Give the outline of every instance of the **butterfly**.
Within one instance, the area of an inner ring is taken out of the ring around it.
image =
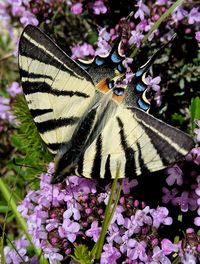
[[[116,177],[117,170],[119,167],[119,178],[128,177],[132,178],[141,174],[157,171],[163,169],[182,158],[194,146],[194,142],[188,135],[148,114],[149,104],[145,96],[146,86],[145,75],[155,59],[156,53],[142,66],[137,70],[131,82],[126,85],[119,85],[118,79],[124,76],[126,70],[124,66],[125,57],[121,52],[121,42],[117,41],[109,53],[103,56],[98,55],[89,61],[80,60],[76,63],[46,35],[36,27],[28,25],[22,33],[19,44],[19,69],[22,87],[30,112],[40,135],[50,152],[55,155],[55,173],[52,179],[52,183],[59,183],[68,176],[73,174],[91,178],[101,178],[112,179]]]

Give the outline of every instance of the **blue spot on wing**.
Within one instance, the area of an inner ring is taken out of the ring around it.
[[[125,71],[125,67],[121,64],[123,63],[121,63],[117,65],[117,68],[120,73],[124,73]]]
[[[111,60],[113,63],[117,63],[121,62],[122,58],[118,55],[116,51],[114,51],[111,56]]]
[[[139,69],[141,70],[138,70],[135,74],[136,77],[140,77],[144,72],[144,69]]]
[[[137,83],[135,88],[137,92],[143,92],[146,88],[143,84],[139,83]]]
[[[147,111],[149,109],[150,105],[147,103],[141,98],[139,98],[137,102],[140,109],[145,110],[143,111]]]
[[[105,60],[105,59],[98,56],[95,58],[95,64],[98,66],[100,66],[104,64]]]

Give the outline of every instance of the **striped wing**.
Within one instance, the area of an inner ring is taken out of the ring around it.
[[[72,60],[47,36],[37,28],[29,25],[25,29],[22,34],[19,45],[19,64],[22,87],[31,113],[35,122],[37,128],[42,138],[51,152],[55,154],[62,144],[66,144],[70,139],[80,119],[88,108],[93,100],[97,92],[95,88],[92,80],[88,73]]]
[[[82,175],[89,178],[115,178],[118,165],[120,163],[120,178],[129,177],[133,177],[141,174],[160,170],[166,167],[170,164],[178,160],[188,153],[189,150],[193,147],[194,143],[190,137],[178,129],[172,127],[137,108],[127,108],[119,107],[116,115],[107,124],[102,132],[86,150],[79,163],[77,170],[78,174]]]

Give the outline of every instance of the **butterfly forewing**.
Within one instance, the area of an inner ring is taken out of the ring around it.
[[[38,29],[32,26],[27,26],[21,36],[19,47],[19,64],[22,87],[31,113],[33,117],[38,130],[42,138],[52,153],[56,153],[60,147],[60,145],[69,142],[75,128],[92,101],[93,101],[96,93],[94,85],[92,80],[88,74],[72,60],[53,42],[43,33]]]

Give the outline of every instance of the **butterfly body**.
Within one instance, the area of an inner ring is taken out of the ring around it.
[[[120,41],[114,46],[109,54],[102,56],[96,56],[93,60],[86,62],[80,59],[77,64],[59,48],[56,44],[37,28],[32,26],[27,26],[21,36],[19,46],[19,66],[22,86],[29,109],[41,137],[51,153],[55,155],[55,174],[51,183],[61,182],[68,175],[75,174],[90,178],[115,178],[117,169],[120,162],[120,169],[119,178],[132,177],[149,172],[160,170],[183,157],[194,145],[193,140],[183,132],[170,126],[148,114],[149,104],[145,97],[145,75],[157,55],[152,56],[147,63],[137,70],[133,79],[129,84],[119,86],[118,81],[125,73],[124,61],[125,57],[120,51]]]

